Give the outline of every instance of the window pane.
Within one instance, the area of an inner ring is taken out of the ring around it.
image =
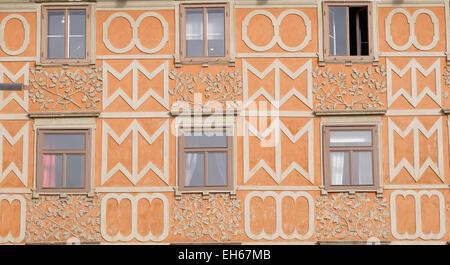
[[[353,168],[354,184],[357,185],[372,185],[373,183],[373,177],[372,156],[372,152],[370,151],[359,151],[357,152],[353,152]]]
[[[227,184],[227,153],[225,152],[208,152],[208,186],[226,186]]]
[[[80,187],[78,188],[83,187],[83,180],[85,169],[84,163],[85,161],[85,155],[79,154],[67,154],[66,157],[66,186],[69,188]]]
[[[185,186],[203,186],[205,185],[204,178],[204,153],[186,153],[185,170]]]
[[[195,57],[204,56],[203,37],[203,9],[195,8],[197,9],[191,8],[187,8],[186,11],[186,57]]]
[[[59,150],[81,150],[85,149],[85,135],[83,134],[59,134],[47,133],[45,134],[44,135],[44,149]]]
[[[64,52],[64,37],[50,37],[49,35],[48,39],[47,52],[47,57],[50,58],[63,58],[65,57]]]
[[[372,146],[372,131],[368,130],[355,130],[351,131],[350,130],[346,131],[330,131],[330,146]]]
[[[186,132],[185,135],[185,146],[188,147],[227,147],[227,137],[225,132],[221,131],[212,131],[210,132]]]
[[[349,159],[349,152],[331,152],[330,155],[331,185],[349,185],[350,183],[350,172],[349,170],[350,166]]]
[[[43,155],[43,182],[42,187],[47,188],[61,188],[62,184],[62,155]]]
[[[334,56],[335,55],[347,55],[347,24],[346,11],[347,7],[340,7],[334,6],[336,7],[329,7],[329,41],[330,45],[329,50],[330,48],[329,54]]]
[[[53,10],[48,12],[48,27],[47,32],[48,30],[47,43],[47,54],[48,58],[64,58],[64,43],[65,21],[65,16],[63,10]]]
[[[69,10],[69,35],[85,35],[85,31],[86,27],[85,22],[86,24],[86,17],[85,10]]]
[[[218,57],[221,56],[225,56],[225,40],[224,35],[225,27],[224,8],[207,8],[207,22],[208,20],[207,29],[208,51],[208,56]]]
[[[86,58],[86,53],[85,51],[86,41],[85,37],[86,35],[85,31],[86,27],[86,17],[85,10],[69,10],[69,45],[68,49],[69,53],[69,58]]]
[[[85,48],[86,40],[85,42],[85,37],[81,37],[73,36],[71,37],[69,37],[69,49],[68,47],[69,53],[69,58],[85,58],[86,56]]]

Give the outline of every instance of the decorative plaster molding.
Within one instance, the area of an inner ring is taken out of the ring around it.
[[[87,68],[82,70],[77,70],[71,71],[63,69],[59,72],[55,71],[48,73],[43,69],[36,70],[34,69],[30,69],[32,76],[30,79],[31,85],[29,90],[32,102],[40,104],[39,110],[55,110],[60,104],[63,111],[70,105],[75,105],[79,110],[92,109],[97,110],[97,104],[100,100],[98,94],[102,92],[102,85],[101,66],[94,69]],[[75,96],[81,96],[80,102],[73,98]]]
[[[29,150],[28,146],[29,136],[29,126],[27,121],[24,126],[12,137],[1,122],[0,125],[0,183],[7,177],[9,173],[13,172],[15,174],[25,187],[27,187],[28,181],[28,165],[29,161],[28,158]],[[22,164],[21,166],[22,170],[19,169],[14,162],[11,162],[5,170],[3,170],[3,165],[4,161],[3,158],[3,139],[7,140],[12,147],[18,142],[21,137],[22,139]]]
[[[358,193],[351,197],[346,193],[340,193],[329,196],[317,196],[316,201],[316,219],[317,223],[316,236],[319,240],[334,238],[341,240],[346,238],[357,237],[364,240],[374,237],[388,239],[387,219],[388,215],[386,199],[374,196],[373,199],[367,198],[365,193]]]
[[[23,82],[26,87],[29,83],[29,63],[26,63],[19,71],[14,74],[10,72],[7,68],[0,63],[0,83],[4,83],[4,75],[8,78],[13,82],[17,81],[21,77],[23,76],[24,80]],[[4,91],[0,91],[0,111],[13,100],[19,105],[26,111],[28,111],[28,91],[24,89],[23,94],[23,99],[19,94],[20,92],[10,92],[7,98],[4,100]]]
[[[169,75],[170,79],[175,80],[175,87],[171,90],[168,93],[176,98],[176,102],[172,104],[172,109],[185,109],[189,110],[193,108],[197,109],[201,107],[206,108],[210,105],[219,104],[222,111],[223,107],[227,109],[233,109],[240,108],[237,99],[242,93],[242,79],[237,68],[236,68],[234,72],[227,72],[223,70],[214,75],[210,73],[204,74],[201,69],[196,76],[190,74],[192,73],[187,73],[183,76],[183,72],[177,73],[174,68]],[[208,101],[203,105],[203,97]],[[218,106],[212,106],[213,108]]]
[[[168,89],[169,83],[168,78],[169,70],[168,61],[166,61],[155,69],[154,71],[150,72],[136,60],[133,60],[128,66],[128,67],[121,72],[117,71],[105,61],[103,61],[103,111],[117,98],[120,97],[135,111],[150,97],[154,98],[160,104],[167,109],[169,108],[169,100]],[[138,94],[138,72],[141,72],[147,78],[151,80],[157,76],[162,71],[163,77],[164,96],[162,97],[156,92],[152,88],[148,88],[144,94],[139,99]],[[112,74],[116,79],[121,80],[125,78],[131,71],[132,73],[132,97],[130,98],[120,87],[116,89],[112,95],[108,97],[108,73]]]
[[[245,107],[252,103],[261,95],[267,99],[272,105],[278,109],[286,102],[294,96],[311,109],[313,108],[312,83],[312,60],[310,60],[293,72],[280,61],[276,58],[264,71],[260,72],[253,66],[249,64],[246,60],[242,60],[243,75],[244,99]],[[265,78],[265,77],[274,70],[274,87],[275,99],[262,87],[249,98],[248,91],[248,72],[252,73],[261,80]],[[306,87],[307,93],[306,97],[296,89],[294,87],[281,98],[280,85],[280,70],[283,72],[293,80],[300,76],[305,71],[307,78],[307,83]]]
[[[259,191],[253,191],[246,195],[244,205],[244,210],[245,232],[248,237],[253,240],[259,240],[263,239],[268,240],[273,240],[279,237],[286,240],[291,239],[304,240],[310,238],[314,231],[314,199],[309,193],[301,191],[296,192],[286,191],[279,193],[268,191],[263,192]],[[300,234],[294,227],[294,232],[290,234],[285,234],[283,227],[282,206],[282,202],[285,197],[291,198],[295,201],[301,197],[307,200],[308,204],[308,231],[304,234]],[[275,201],[275,217],[276,228],[274,234],[268,234],[263,230],[258,234],[251,233],[251,220],[256,220],[250,217],[250,210],[251,212],[250,203],[251,199],[256,197],[263,200],[268,197],[272,197]]]
[[[406,239],[410,240],[420,238],[424,240],[433,240],[441,239],[445,235],[446,225],[445,211],[444,207],[445,201],[443,194],[439,191],[435,190],[422,190],[418,191],[408,190],[396,190],[391,193],[390,200],[390,207],[391,229],[392,235],[397,239]],[[399,195],[405,198],[408,196],[413,196],[415,203],[415,207],[413,212],[415,213],[415,224],[416,230],[414,234],[410,234],[406,232],[400,235],[397,230],[397,211],[396,200]],[[439,232],[435,234],[430,231],[429,233],[424,233],[422,225],[423,216],[422,218],[421,199],[424,195],[430,198],[433,196],[437,196],[439,203]]]
[[[354,116],[365,115],[363,116],[370,115],[385,115],[387,110],[383,109],[372,109],[364,110],[366,109],[361,110],[351,109],[349,110],[317,110],[313,113],[317,116]]]
[[[169,230],[169,204],[168,200],[166,196],[160,193],[144,194],[139,194],[135,196],[127,193],[121,194],[120,195],[112,193],[109,193],[104,196],[101,201],[101,234],[103,238],[107,241],[129,241],[133,239],[143,242],[148,241],[152,241],[159,242],[163,240],[168,236]],[[146,199],[150,205],[152,201],[156,199],[161,201],[163,205],[163,213],[160,214],[163,216],[164,229],[162,234],[158,236],[153,235],[151,231],[145,235],[141,235],[138,230],[138,202],[142,199]],[[116,200],[119,204],[121,200],[126,199],[130,201],[131,205],[131,233],[126,236],[122,235],[120,230],[116,235],[112,236],[107,233],[106,220],[106,210],[107,202],[111,199]]]
[[[315,105],[322,110],[334,110],[341,106],[348,110],[355,110],[357,105],[361,105],[362,109],[372,109],[385,106],[380,97],[386,92],[386,84],[385,80],[386,74],[385,65],[378,67],[367,67],[366,72],[360,72],[354,67],[351,73],[345,73],[341,70],[336,74],[331,72],[330,67],[325,71],[321,71],[317,66],[312,75],[315,80],[312,92],[316,94],[315,99],[319,102]],[[347,81],[351,82],[351,86],[347,86]],[[351,81],[346,78],[349,74]]]
[[[253,175],[255,175],[258,170],[262,168],[269,174],[276,183],[280,184],[291,172],[295,170],[303,176],[314,185],[314,135],[313,120],[309,120],[295,135],[287,128],[279,118],[276,118],[266,130],[261,133],[261,132],[246,120],[244,120],[243,132],[244,140],[243,138],[244,150],[244,183],[248,182]],[[281,132],[287,136],[292,143],[296,143],[305,133],[308,133],[308,170],[306,170],[300,166],[297,162],[291,162],[289,166],[283,171],[281,167],[282,156],[281,143]],[[260,160],[250,171],[249,166],[250,147],[249,144],[249,135],[249,131],[261,141],[265,141],[267,137],[273,133],[274,134],[273,145],[275,149],[275,172],[264,160]]]
[[[186,237],[196,241],[206,236],[217,242],[223,242],[230,241],[231,237],[235,237],[243,233],[240,229],[241,215],[241,211],[240,200],[232,199],[228,192],[224,194],[210,194],[208,199],[202,199],[202,194],[182,194],[180,200],[175,200],[173,209],[174,223],[171,227],[174,229],[173,235],[177,235]]]
[[[27,210],[27,229],[26,233],[27,243],[57,242],[65,242],[72,237],[88,242],[99,242],[101,237],[100,234],[100,203],[101,197],[94,198],[84,195],[68,195],[64,199],[57,195],[46,196],[40,195],[39,198],[33,199],[29,198]]]
[[[306,47],[309,43],[311,39],[311,22],[307,15],[305,15],[302,11],[294,9],[289,9],[282,12],[277,18],[271,13],[268,11],[259,9],[253,11],[247,15],[244,19],[242,23],[242,39],[248,47],[255,51],[266,51],[272,48],[277,42],[279,46],[286,51],[291,52],[296,52],[300,51]],[[298,45],[294,47],[286,45],[282,40],[279,31],[280,26],[283,20],[287,15],[295,15],[299,17],[304,21],[306,29],[306,34],[302,42]],[[250,21],[255,15],[262,15],[270,19],[274,28],[274,35],[271,40],[267,45],[263,46],[259,46],[254,44],[249,38],[247,32],[247,28]]]
[[[117,172],[119,171],[135,185],[151,170],[168,185],[169,178],[169,121],[167,120],[158,128],[154,134],[150,136],[140,124],[137,120],[134,120],[124,131],[120,136],[104,121],[102,121],[102,147],[101,184],[103,184]],[[163,156],[164,160],[164,167],[162,171],[158,168],[150,161],[138,172],[138,162],[139,158],[138,153],[138,133],[144,138],[147,143],[151,144],[161,135],[163,135],[164,140],[164,152]],[[108,170],[108,136],[111,136],[116,143],[120,145],[131,133],[132,135],[132,148],[131,153],[132,169],[130,173],[119,161],[112,169]]]
[[[26,202],[25,198],[21,195],[8,195],[0,194],[0,207],[1,205],[3,200],[4,200],[8,201],[10,205],[15,201],[19,201],[20,205],[20,216],[19,220],[20,220],[19,234],[17,237],[13,237],[10,230],[8,233],[5,237],[0,236],[0,243],[7,243],[9,242],[14,243],[18,243],[23,241],[25,237],[26,223]],[[14,218],[11,216],[9,216],[10,219]]]
[[[386,59],[387,69],[387,92],[388,108],[396,101],[396,99],[402,95],[412,106],[416,107],[427,94],[437,105],[441,106],[441,85],[440,62],[439,57],[429,68],[425,69],[414,59],[411,59],[409,63],[405,67],[401,69],[397,68],[389,59]],[[400,88],[393,96],[392,77],[392,73],[395,72],[400,78],[404,76],[408,71],[411,71],[411,87],[412,95],[406,92],[404,88]],[[429,87],[425,87],[420,94],[418,94],[417,81],[417,70],[425,77],[430,75],[435,70],[435,88],[436,92],[434,94]]]
[[[22,16],[18,14],[11,14],[3,18],[3,19],[0,24],[0,46],[3,51],[7,54],[13,56],[18,55],[24,52],[28,46],[30,42],[30,25],[26,19]],[[18,49],[14,51],[8,49],[5,42],[5,37],[4,35],[6,24],[10,19],[16,19],[20,20],[24,30],[24,39],[21,47]]]
[[[103,24],[103,42],[106,47],[112,52],[117,53],[125,53],[131,50],[135,46],[141,51],[149,54],[157,52],[163,48],[167,42],[169,37],[168,29],[168,24],[162,15],[155,12],[146,12],[142,14],[138,17],[136,21],[127,13],[123,12],[118,12],[109,16]],[[152,48],[148,48],[143,46],[138,36],[138,31],[141,23],[146,17],[151,17],[155,18],[160,21],[161,25],[163,29],[163,35],[160,42],[156,46]],[[132,28],[132,38],[130,42],[123,48],[117,48],[112,45],[109,39],[108,34],[109,28],[111,21],[119,17],[125,19],[128,21]]]
[[[435,122],[431,128],[427,130],[420,121],[416,117],[403,131],[393,122],[391,118],[388,119],[388,135],[389,157],[389,163],[390,181],[392,181],[403,168],[411,175],[416,182],[420,179],[429,166],[444,183],[444,177],[443,145],[442,117],[438,117],[440,118]],[[413,155],[414,161],[412,166],[404,157],[396,166],[394,163],[395,156],[394,131],[403,139],[407,137],[412,131],[414,140],[413,145]],[[420,153],[421,155],[419,144],[419,132],[428,139],[435,133],[437,133],[437,148],[438,162],[434,162],[429,156],[421,166],[420,163]]]
[[[388,15],[385,20],[385,35],[386,41],[390,47],[398,51],[403,51],[409,49],[413,45],[418,49],[422,51],[430,50],[436,46],[439,40],[439,21],[435,14],[431,10],[427,9],[419,9],[415,11],[412,15],[406,10],[402,8],[394,8]],[[392,38],[391,31],[392,16],[399,13],[403,14],[407,19],[409,26],[409,34],[408,42],[402,46],[396,45]],[[421,14],[426,14],[431,19],[433,26],[433,39],[431,43],[427,45],[423,45],[419,43],[415,34],[415,26],[417,17]]]

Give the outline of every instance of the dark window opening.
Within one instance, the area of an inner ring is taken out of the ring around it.
[[[368,10],[367,6],[359,6],[357,7],[349,7],[349,16],[350,24],[349,22],[350,32],[349,30],[350,36],[350,56],[365,56],[369,55],[368,26]]]

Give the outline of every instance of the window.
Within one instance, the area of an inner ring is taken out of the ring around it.
[[[37,188],[38,192],[89,192],[90,175],[89,177],[90,168],[89,157],[90,157],[89,130],[61,130],[39,129],[37,139]]]
[[[42,34],[41,61],[44,63],[87,63],[89,55],[89,39],[90,33],[89,10],[88,6],[61,6],[57,7],[53,6],[44,6],[42,12]]]
[[[325,188],[329,190],[352,190],[359,189],[364,190],[368,189],[372,190],[378,188],[378,148],[377,125],[369,125],[365,126],[323,126],[324,156],[324,176]]]
[[[372,34],[371,4],[362,2],[348,3],[328,2],[324,4],[324,41],[325,45],[324,50],[326,60],[373,60]]]
[[[228,58],[228,8],[227,4],[214,4],[194,5],[191,4],[187,5],[181,5],[181,18],[180,22],[181,36],[181,60],[185,62],[201,62],[226,61]]]
[[[182,135],[179,136],[179,181],[178,185],[180,190],[230,190],[232,186],[232,138],[230,130],[227,128],[201,129],[203,128],[185,128],[181,130]]]

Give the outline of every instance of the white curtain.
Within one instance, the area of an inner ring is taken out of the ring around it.
[[[186,186],[190,186],[191,184],[192,178],[194,174],[195,170],[197,166],[197,162],[199,158],[200,154],[198,153],[186,153],[185,170],[185,184]]]
[[[189,40],[202,40],[203,38],[203,11],[199,12],[196,9],[194,12],[194,10],[190,12],[192,13],[187,13],[186,16],[186,39]]]
[[[340,185],[344,184],[344,177],[345,157],[345,153],[343,152],[331,152],[331,184],[334,185]]]
[[[208,181],[210,185],[227,185],[227,158],[226,153],[208,153]]]

